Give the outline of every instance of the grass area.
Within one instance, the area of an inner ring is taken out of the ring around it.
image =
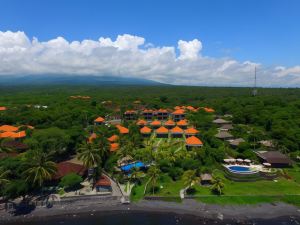
[[[228,204],[237,205],[251,204],[268,203],[284,202],[290,204],[296,205],[296,206],[300,207],[300,196],[296,195],[284,196],[228,196],[224,195],[226,196],[209,196],[197,197],[196,200],[206,203],[211,204],[217,204],[224,205]]]

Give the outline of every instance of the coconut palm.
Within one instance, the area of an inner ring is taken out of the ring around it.
[[[143,172],[138,169],[140,168],[135,167],[131,169],[131,173],[129,177],[131,183],[132,182],[136,182],[144,176],[144,173]]]
[[[50,161],[48,155],[46,155],[42,150],[36,149],[38,150],[31,150],[28,155],[28,157],[26,160],[26,164],[28,168],[23,173],[23,175],[25,175],[27,181],[34,185],[41,187],[45,180],[50,180],[52,177],[56,172],[56,166],[54,162]]]
[[[101,153],[100,148],[95,144],[91,143],[83,143],[77,150],[77,158],[82,161],[85,166],[90,169],[100,164],[102,160],[101,159]]]
[[[10,172],[11,171],[6,170],[8,171],[4,171],[4,169],[2,168],[0,168],[0,187],[2,187],[8,183],[9,183],[9,179],[8,181],[7,177]]]
[[[187,189],[191,188],[191,187],[200,182],[200,178],[197,175],[197,171],[195,170],[187,170],[187,172],[186,170],[182,176],[182,179],[184,184]]]
[[[215,176],[217,177],[213,177],[211,189],[213,192],[219,195],[221,195],[223,192],[223,190],[225,186],[221,177]]]
[[[145,195],[147,188],[148,184],[151,183],[152,188],[152,192],[154,196],[154,189],[161,172],[159,168],[155,166],[151,166],[148,171],[149,180],[148,181],[145,186],[144,193]]]

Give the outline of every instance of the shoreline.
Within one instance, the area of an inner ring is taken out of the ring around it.
[[[255,205],[217,205],[201,203],[190,199],[186,199],[181,203],[147,200],[141,200],[140,202],[123,205],[116,201],[94,202],[92,201],[76,202],[70,204],[54,205],[51,209],[39,207],[28,214],[15,216],[5,211],[0,211],[0,224],[8,223],[37,221],[45,219],[58,218],[65,218],[87,216],[94,216],[99,215],[102,213],[132,213],[136,212],[155,213],[170,213],[180,215],[196,216],[203,219],[225,221],[237,221],[241,220],[245,221],[259,219],[271,219],[283,217],[295,217],[300,219],[300,209],[294,206],[283,203],[272,204],[266,203]]]

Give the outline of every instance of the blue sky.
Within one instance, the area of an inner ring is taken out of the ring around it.
[[[164,47],[171,46],[176,54],[175,61],[184,50],[178,47],[179,40],[185,40],[183,48],[188,48],[196,54],[214,59],[212,65],[221,67],[212,72],[223,70],[222,72],[233,65],[240,68],[243,63],[247,61],[263,65],[263,73],[270,74],[280,66],[280,72],[277,77],[298,75],[300,70],[300,17],[300,0],[294,0],[163,0],[111,0],[107,1],[85,0],[0,0],[0,31],[5,32],[9,30],[13,32],[21,31],[25,34],[17,37],[30,40],[36,36],[41,43],[56,39],[59,35],[69,42],[89,39],[97,41],[100,37],[109,38],[113,41],[120,35],[127,34],[144,38],[146,46]],[[11,34],[3,33],[3,43],[7,43],[9,38],[17,42]],[[199,40],[200,46],[195,46],[189,42],[195,39]],[[200,64],[206,64],[201,68],[207,68],[209,63],[202,60]],[[110,42],[110,46],[119,48],[118,44]],[[236,65],[229,60],[234,60],[241,64]],[[298,80],[291,81],[299,83],[298,77],[293,77]],[[2,70],[10,72],[8,67]],[[187,71],[191,74],[195,74],[195,71]],[[192,66],[185,62],[185,67]],[[158,73],[162,76],[163,72],[154,71]],[[176,68],[182,66],[177,63]],[[143,68],[149,66],[143,64]],[[134,70],[133,75],[138,73]],[[170,56],[172,52],[166,53]],[[190,49],[195,47],[195,51]],[[158,80],[163,78],[153,78]],[[248,85],[244,83],[240,85]]]
[[[200,39],[204,45],[203,50],[204,55],[219,57],[228,56],[241,60],[247,60],[258,61],[268,65],[282,64],[288,66],[296,65],[300,60],[300,0],[195,0],[173,1],[165,0],[126,0],[95,1],[89,0],[50,0],[25,0],[0,0],[0,30],[25,31],[29,37],[35,36],[42,40],[47,40],[61,35],[68,40],[96,39],[102,36],[114,37],[120,34],[127,33],[144,37],[148,41],[158,46],[167,45],[175,45],[179,39],[189,40],[196,38]]]

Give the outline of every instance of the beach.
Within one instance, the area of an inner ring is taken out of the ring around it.
[[[186,199],[181,203],[163,201],[143,200],[137,203],[133,203],[124,205],[120,204],[119,201],[103,201],[103,202],[88,200],[90,201],[77,201],[67,204],[57,204],[50,208],[39,207],[25,215],[14,215],[4,211],[0,211],[0,224],[19,223],[23,222],[36,221],[45,219],[63,217],[63,218],[72,217],[77,217],[89,215],[92,216],[109,212],[114,213],[139,212],[156,213],[173,213],[179,215],[187,215],[199,217],[203,219],[219,221],[248,221],[258,219],[270,219],[283,218],[300,219],[300,209],[294,206],[283,203],[271,204],[266,203],[255,205],[228,205],[224,206],[211,204],[204,204],[190,199]]]

